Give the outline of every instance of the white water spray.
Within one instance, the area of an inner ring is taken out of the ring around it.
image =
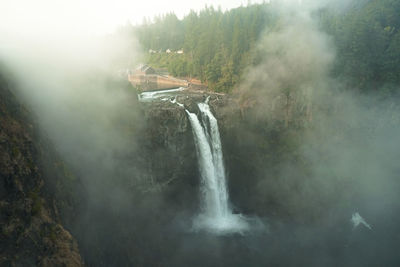
[[[351,222],[353,223],[353,227],[355,228],[359,226],[361,224],[365,226],[367,228],[371,230],[372,230],[372,228],[364,219],[358,212],[356,212],[352,215]]]
[[[178,88],[165,90],[149,91],[144,92],[138,95],[138,97],[139,101],[144,102],[152,101],[152,100],[160,98],[167,96],[167,97],[174,93],[180,92],[185,90],[185,88],[184,87],[180,87]]]
[[[229,206],[228,193],[226,183],[225,170],[223,160],[222,148],[217,121],[210,110],[207,98],[206,103],[199,103],[198,106],[201,113],[202,124],[195,113],[191,113],[186,110],[191,124],[196,148],[201,178],[201,208],[202,206],[201,214],[196,217],[193,225],[195,230],[206,230],[214,233],[221,234],[246,231],[249,227],[243,215],[237,214],[233,214]]]

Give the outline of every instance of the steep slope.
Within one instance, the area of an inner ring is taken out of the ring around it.
[[[64,187],[74,178],[68,172],[62,162],[58,159],[48,141],[39,137],[37,126],[33,120],[28,116],[28,112],[17,100],[11,90],[14,86],[5,76],[0,73],[0,212],[0,266],[83,266],[76,242],[69,232],[65,229],[61,223],[58,206],[68,205],[69,200],[65,199],[63,203],[55,198],[54,188]]]

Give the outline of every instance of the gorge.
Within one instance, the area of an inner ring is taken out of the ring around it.
[[[201,267],[238,266],[330,266],[400,266],[399,248],[400,244],[400,70],[400,0],[358,0],[344,1],[292,0],[251,3],[226,11],[209,6],[179,18],[173,13],[143,20],[143,25],[124,24],[114,32],[98,36],[87,32],[103,23],[115,9],[142,10],[136,1],[110,1],[110,8],[93,20],[88,16],[104,3],[84,4],[81,21],[77,17],[78,2],[61,4],[46,0],[23,5],[11,0],[1,9],[0,76],[0,266],[75,267],[152,266]],[[159,91],[148,90],[174,87],[182,87]]]
[[[318,158],[308,158],[310,151],[300,157],[293,147],[293,134],[300,134],[298,127],[286,128],[281,116],[263,123],[268,128],[260,129],[260,120],[249,119],[256,117],[259,110],[252,108],[241,109],[236,99],[226,95],[208,94],[186,91],[174,91],[167,94],[158,94],[156,101],[137,101],[135,90],[120,82],[107,82],[116,90],[131,97],[118,102],[119,108],[126,112],[115,114],[123,124],[96,123],[96,132],[110,134],[111,129],[117,129],[130,143],[103,142],[108,150],[92,150],[98,144],[89,142],[84,138],[90,129],[88,125],[65,128],[69,134],[61,136],[68,146],[57,146],[70,170],[61,168],[51,171],[61,180],[55,185],[59,193],[54,201],[45,194],[42,204],[54,203],[58,219],[76,240],[84,263],[90,266],[152,265],[157,266],[200,266],[216,266],[220,264],[238,266],[266,263],[274,265],[307,265],[353,263],[354,255],[377,249],[389,263],[393,263],[392,251],[382,249],[392,243],[378,225],[385,225],[386,229],[395,229],[397,220],[381,222],[375,219],[372,207],[362,203],[365,191],[355,194],[358,186],[333,180],[329,189],[323,189],[323,181],[309,171],[299,159],[311,161]],[[362,227],[355,228],[350,220],[356,206],[361,215],[373,226],[373,231]],[[47,241],[55,230],[49,226],[42,226],[46,229],[36,243]],[[39,193],[52,192],[52,179],[48,176]],[[330,166],[320,160],[318,166],[312,168],[312,172],[321,172]],[[80,141],[84,139],[92,152],[86,155]],[[341,257],[325,255],[330,250],[336,251]],[[15,225],[15,215],[10,215],[8,225]],[[293,257],[284,257],[287,248],[292,249]],[[276,112],[281,108],[279,98],[274,106]],[[20,259],[6,256],[7,260],[19,263]],[[17,104],[11,102],[2,110],[8,110]],[[86,114],[92,120],[98,120],[98,115]],[[75,154],[70,158],[67,153],[72,147]],[[330,243],[330,247],[319,246],[322,241]],[[298,185],[298,177],[303,177],[303,185]],[[12,150],[2,150],[14,157]],[[374,239],[385,246],[375,246]],[[70,171],[75,173],[76,179],[69,176]],[[333,153],[332,144],[326,153]],[[24,260],[38,261],[24,256]],[[331,159],[329,164],[339,164]],[[314,185],[318,190],[309,191]],[[373,260],[368,257],[362,263]],[[108,154],[114,159],[110,163]],[[380,256],[375,262],[384,260]]]

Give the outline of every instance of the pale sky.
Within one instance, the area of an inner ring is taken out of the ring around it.
[[[16,34],[20,32],[33,34],[48,33],[56,31],[65,32],[78,32],[82,34],[99,34],[112,32],[119,25],[126,24],[128,21],[133,24],[138,24],[142,22],[144,17],[152,18],[156,15],[163,14],[173,11],[180,19],[192,9],[196,11],[201,9],[206,5],[212,5],[217,8],[219,5],[224,10],[233,8],[243,5],[247,5],[247,0],[168,0],[163,1],[157,0],[144,0],[140,1],[134,0],[0,0],[0,32],[11,33]],[[251,0],[252,3],[262,2],[262,0]]]

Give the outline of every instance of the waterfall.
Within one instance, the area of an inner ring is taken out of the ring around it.
[[[228,192],[226,183],[225,170],[223,159],[222,147],[220,137],[217,120],[213,115],[208,104],[208,98],[205,103],[199,103],[198,105],[201,115],[201,123],[197,115],[186,110],[191,125],[195,143],[201,179],[201,213],[194,219],[194,230],[207,230],[216,233],[222,233],[242,232],[247,230],[248,226],[243,215],[237,214],[233,214],[229,206]]]

